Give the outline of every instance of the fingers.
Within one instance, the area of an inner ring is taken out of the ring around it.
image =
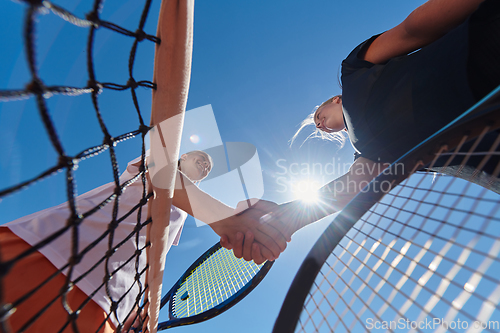
[[[289,242],[291,241],[291,234],[292,236],[291,229],[287,224],[283,223],[280,219],[276,218],[271,218],[270,222],[269,220],[269,225],[271,226],[278,231],[279,231],[286,241]]]
[[[274,261],[275,259],[272,254],[270,250],[264,247],[259,244],[257,244],[261,255],[263,260],[266,261],[264,260]],[[263,262],[264,261],[257,263],[259,264]],[[258,255],[254,256],[258,258]]]
[[[236,240],[232,244],[234,256],[238,258],[242,258],[243,256],[243,238],[244,240],[243,233],[241,232],[237,232],[236,235]]]
[[[262,255],[260,246],[256,243],[253,243],[252,246],[252,255],[254,262],[258,265],[262,264],[266,259]]]
[[[266,257],[268,258],[266,259],[273,260],[279,257],[279,256],[282,251],[280,247],[274,239],[272,237],[274,236],[266,232],[262,232],[262,230],[256,230],[255,235],[255,240],[270,251],[271,255]],[[277,235],[283,239],[278,243],[284,244],[285,245],[283,249],[286,248],[286,243],[280,234],[276,231],[275,230],[275,235]],[[268,228],[272,229],[271,227]]]
[[[231,250],[233,247],[231,243],[229,241],[228,237],[226,235],[222,235],[220,239],[220,242],[221,246],[229,250]]]
[[[274,225],[265,223],[258,226],[257,229],[264,234],[270,238],[275,243],[277,247],[276,251],[279,251],[278,254],[282,252],[286,249],[287,245],[287,240],[280,230],[274,227]],[[261,239],[256,239],[267,247],[272,251],[276,258],[277,258],[277,256],[274,249],[265,243],[261,242]]]
[[[254,242],[254,236],[252,232],[248,231],[247,231],[245,235],[245,238],[243,248],[243,258],[247,261],[251,261],[252,259],[252,245]]]
[[[274,260],[275,258],[270,250],[255,242],[254,236],[252,232],[247,231],[244,238],[243,247],[243,258],[247,261],[253,260],[256,264],[260,265],[267,260]],[[221,239],[225,237],[223,236]]]
[[[291,242],[291,230],[288,225],[282,222],[280,218],[281,214],[277,213],[270,213],[262,216],[259,220],[260,224],[267,224],[271,226],[279,232],[287,242]]]
[[[275,260],[286,249],[289,238],[289,234],[282,232],[286,229],[284,224],[276,222],[272,223],[275,217],[271,211],[277,207],[276,204],[268,201],[260,200],[253,205],[250,209],[244,209],[244,211],[225,220],[211,225],[214,231],[221,236],[221,245],[228,249],[232,249],[236,258],[243,258],[248,261],[253,260],[260,263],[266,260]],[[248,201],[239,202],[238,206],[241,210],[246,204],[248,207]],[[258,220],[263,216],[271,217],[269,221]],[[254,242],[258,243],[258,250],[253,244]]]
[[[262,212],[252,207],[252,208],[246,211],[240,216],[253,233],[254,239],[270,250],[275,258],[279,257],[280,253],[286,249],[286,239],[280,232],[271,225],[267,223],[262,223],[258,220],[262,217]],[[250,244],[248,244],[244,251],[244,258],[250,258],[251,252]],[[271,206],[275,206],[275,204],[268,202],[262,202],[262,205]],[[246,239],[244,243],[247,243]]]

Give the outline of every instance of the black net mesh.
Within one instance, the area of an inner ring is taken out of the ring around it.
[[[16,331],[29,331],[30,327],[55,303],[60,303],[65,310],[67,319],[63,327],[53,327],[53,332],[60,332],[64,330],[79,332],[77,321],[81,311],[99,290],[105,290],[110,302],[107,311],[107,316],[100,325],[97,331],[104,326],[108,318],[114,320],[119,330],[127,320],[138,315],[145,306],[144,296],[148,286],[143,282],[147,265],[141,265],[140,260],[149,244],[141,244],[139,235],[145,232],[145,227],[151,222],[143,208],[148,200],[145,171],[145,136],[150,128],[144,123],[135,89],[142,87],[155,89],[155,85],[152,81],[135,79],[133,72],[139,43],[144,42],[160,43],[160,39],[143,31],[152,1],[145,0],[139,24],[134,31],[100,19],[103,1],[95,0],[92,9],[84,18],[80,18],[60,7],[48,1],[33,0],[18,3],[25,8],[25,16],[23,34],[26,58],[31,78],[24,89],[0,91],[0,100],[4,102],[24,98],[35,98],[39,115],[51,144],[57,153],[58,158],[54,165],[33,178],[0,190],[0,198],[10,195],[17,195],[22,189],[59,171],[65,172],[68,215],[65,226],[41,241],[11,258],[0,258],[0,320],[2,331],[8,332],[12,330],[9,319],[15,309],[22,309],[22,304],[29,304],[33,295],[41,288],[48,286],[62,271],[65,276],[65,282],[62,288],[56,292],[55,297],[47,298],[45,303],[30,318],[18,313],[25,321]],[[61,19],[88,31],[86,47],[88,82],[86,87],[52,86],[46,85],[37,68],[37,52],[35,35],[44,31],[37,31],[37,18],[41,12],[57,15]],[[86,94],[90,96],[102,134],[102,144],[84,150],[73,156],[68,155],[52,119],[47,100],[56,93],[72,96]],[[14,300],[6,300],[7,278],[14,267],[34,253],[52,242],[61,241],[61,236],[70,233],[70,260],[33,289],[25,290],[22,297]],[[133,39],[128,62],[128,81],[118,83],[97,81],[94,65],[94,44],[99,29],[108,29]],[[114,191],[92,208],[84,211],[80,210],[75,193],[76,182],[75,171],[80,161],[97,155],[106,151],[109,155],[114,182]],[[118,135],[112,135],[103,119],[99,103],[99,95],[107,89],[118,90],[129,90],[137,113],[136,130]],[[136,154],[141,156],[139,170],[131,179],[120,182],[120,178],[115,148],[118,143],[137,136],[142,139],[142,150]],[[86,300],[76,307],[69,304],[67,297],[73,286],[100,267],[104,267],[102,284],[96,287],[95,292],[85,296]],[[80,241],[80,226],[106,207],[111,211],[111,216],[101,235],[94,241],[82,247]],[[112,292],[114,278],[124,266],[131,264],[135,266],[134,282],[120,298]],[[142,182],[142,199],[126,213],[119,209],[120,200],[125,188],[136,182]],[[75,274],[75,268],[96,245],[105,242],[108,248],[96,258],[93,266],[82,274]],[[114,254],[126,243],[134,242],[136,250],[130,253],[130,257],[117,266],[110,264]],[[122,221],[131,216],[136,216],[136,224],[132,232],[125,237],[117,238],[116,231]],[[132,297],[135,304],[128,304],[129,311],[125,316],[119,316],[117,311],[126,297]],[[4,251],[8,251],[5,244],[0,243]]]

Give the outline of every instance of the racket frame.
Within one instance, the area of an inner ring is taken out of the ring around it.
[[[374,204],[380,200],[385,193],[380,188],[381,184],[387,184],[387,180],[393,184],[393,188],[408,177],[414,172],[423,168],[437,159],[436,154],[444,146],[451,148],[456,147],[465,134],[471,140],[480,136],[485,126],[489,126],[492,131],[500,128],[500,86],[449,124],[419,144],[389,166],[387,170],[379,175],[361,192],[352,199],[326,229],[316,242],[302,263],[288,291],[273,329],[272,333],[285,333],[294,332],[298,323],[304,304],[311,288],[324,263],[334,249],[351,228]],[[402,163],[405,167],[403,172],[398,172]]]
[[[182,284],[199,266],[222,247],[219,241],[210,248],[195,261],[183,274],[180,278],[169,291],[161,300],[161,309],[168,303],[168,310],[169,320],[158,324],[158,331],[174,327],[193,324],[205,321],[219,315],[234,306],[253,290],[262,280],[267,274],[274,263],[273,261],[266,261],[254,277],[233,295],[214,307],[201,313],[191,316],[182,318],[178,318],[174,316],[172,297]]]

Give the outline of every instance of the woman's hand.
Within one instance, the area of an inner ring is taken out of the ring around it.
[[[269,213],[278,207],[276,204],[268,201],[261,200],[257,202],[252,201],[252,206],[248,206],[247,201],[240,202],[235,211],[235,215],[221,221],[210,224],[214,231],[221,236],[221,245],[228,249],[232,249],[235,256],[239,258],[243,257],[247,261],[253,260],[258,264],[268,260],[273,260],[279,257],[280,253],[284,251],[286,247],[286,238],[275,228],[271,225],[261,222],[261,217]]]
[[[319,190],[317,203],[305,204],[299,200],[279,205],[264,201],[258,202],[245,211],[260,215],[259,222],[261,228],[267,227],[278,233],[283,240],[290,241],[292,236],[296,231],[309,224],[340,210],[373,179],[389,165],[379,163],[360,157],[351,167],[349,172],[326,185]],[[233,249],[235,256],[258,262],[262,262],[264,258],[270,259],[263,249],[257,236],[243,233],[233,240],[222,237],[220,242],[225,248]]]

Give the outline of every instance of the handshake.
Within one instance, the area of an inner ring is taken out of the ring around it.
[[[243,201],[238,204],[232,216],[216,222],[210,223],[210,227],[221,237],[220,241],[222,246],[228,249],[232,249],[236,257],[243,258],[248,261],[253,260],[256,264],[260,264],[267,260],[273,261],[279,257],[280,253],[286,249],[287,244],[291,239],[291,235],[297,230],[292,222],[289,210],[287,204],[281,205],[268,201],[262,200],[252,199],[247,201]]]

